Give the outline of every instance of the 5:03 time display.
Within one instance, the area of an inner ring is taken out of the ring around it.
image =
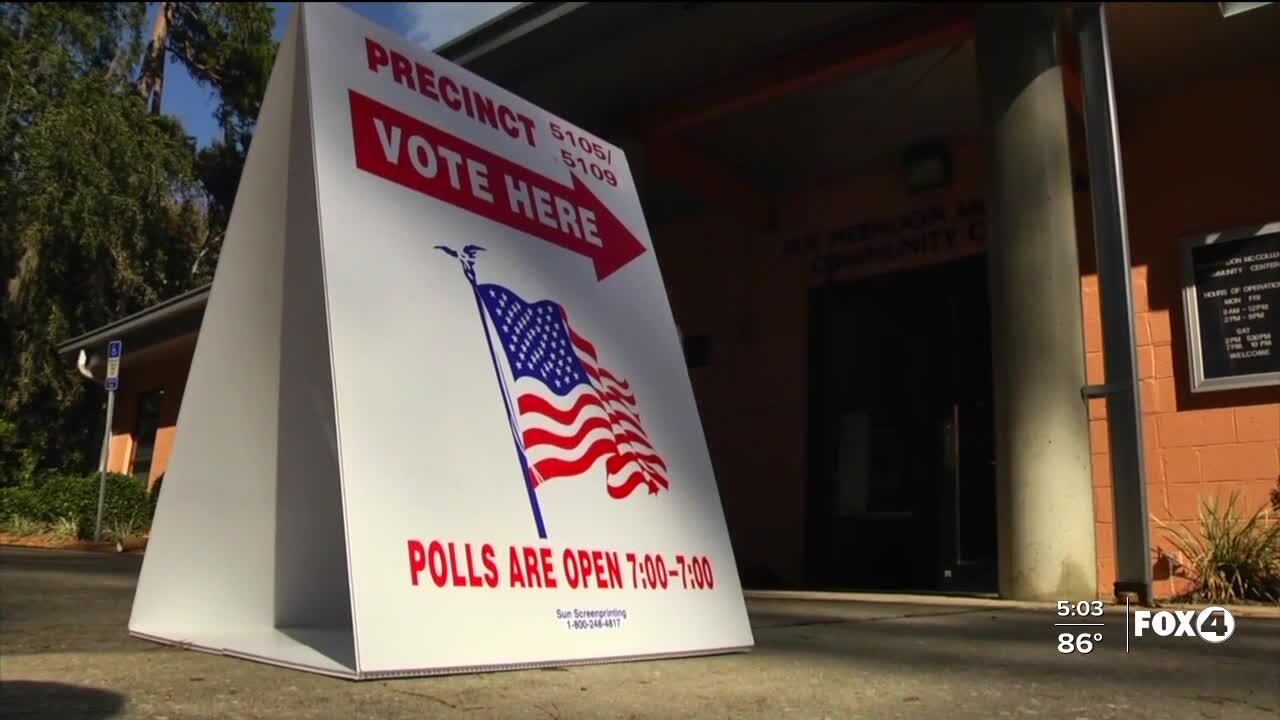
[[[1105,604],[1102,600],[1088,601],[1079,601],[1072,603],[1071,601],[1059,600],[1057,603],[1057,615],[1061,617],[1100,617],[1104,614]]]

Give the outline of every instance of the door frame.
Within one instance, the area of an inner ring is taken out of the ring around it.
[[[834,468],[829,435],[834,418],[829,405],[820,399],[821,387],[829,376],[830,350],[828,331],[831,315],[838,303],[851,296],[893,286],[897,282],[913,286],[943,283],[942,298],[952,298],[966,282],[980,282],[982,296],[987,294],[988,280],[985,270],[985,253],[836,283],[812,286],[807,289],[807,358],[804,531],[803,535],[804,583],[811,589],[831,589],[825,581],[824,557],[830,550],[822,544],[831,522],[826,496],[830,494]],[[954,489],[958,479],[940,475],[933,495],[938,514],[932,532],[934,550],[929,557],[920,557],[912,561],[931,566],[932,583],[919,589],[923,591],[994,592],[998,548],[993,548],[991,568],[981,568],[978,578],[957,576],[947,579],[943,574],[958,551],[956,518],[957,494]],[[949,378],[949,391],[953,404],[958,404],[962,394],[956,378]],[[992,496],[992,533],[996,532],[996,497]],[[982,320],[990,328],[989,304]],[[964,446],[960,439],[960,453],[963,458]],[[986,403],[994,403],[994,397],[986,397]],[[988,342],[988,358],[993,350]],[[990,583],[982,580],[989,573]],[[994,441],[994,422],[990,436]]]

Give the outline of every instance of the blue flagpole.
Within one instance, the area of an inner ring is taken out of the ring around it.
[[[489,330],[487,314],[476,281],[474,266],[474,256],[470,255],[462,263],[464,267],[464,274],[472,288],[478,311],[480,315],[489,352],[502,397],[509,424],[522,472],[522,479],[526,489],[540,539],[546,540],[547,536],[536,493],[531,481],[527,458],[518,431],[518,423],[515,418]],[[441,249],[452,254],[448,249]]]

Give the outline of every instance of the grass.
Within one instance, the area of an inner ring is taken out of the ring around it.
[[[65,541],[71,541],[79,538],[80,523],[77,519],[70,517],[63,517],[56,521],[51,528],[51,533],[56,540]]]
[[[105,529],[108,536],[117,542],[123,542],[137,535],[142,528],[135,513],[125,516],[114,516],[107,521]]]
[[[1193,587],[1181,600],[1192,602],[1222,604],[1248,602],[1280,603],[1280,523],[1274,518],[1272,509],[1265,505],[1247,516],[1236,513],[1237,494],[1232,493],[1225,509],[1219,509],[1217,497],[1201,505],[1198,534],[1184,525],[1171,529],[1170,543],[1183,555],[1184,576],[1193,582]],[[1157,519],[1162,526],[1169,527]]]
[[[46,529],[43,524],[33,519],[20,515],[10,515],[7,521],[3,525],[3,529],[8,532],[20,537],[25,537],[41,533]]]

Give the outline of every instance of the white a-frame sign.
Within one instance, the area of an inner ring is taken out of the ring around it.
[[[129,625],[130,633],[150,640],[352,678],[403,676],[718,653],[753,647],[735,562],[681,347],[628,164],[621,150],[334,4],[314,4],[294,11],[271,76],[203,320]]]

